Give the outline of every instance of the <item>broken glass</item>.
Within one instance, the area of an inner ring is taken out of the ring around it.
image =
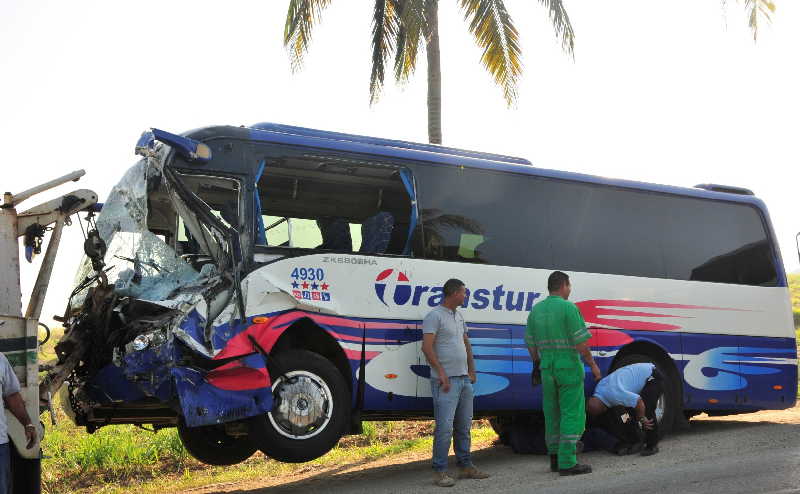
[[[148,210],[147,192],[149,182],[162,179],[160,171],[154,164],[156,157],[141,160],[128,170],[117,185],[112,189],[97,220],[97,230],[107,245],[105,260],[109,284],[113,284],[118,295],[153,301],[165,300],[178,289],[197,281],[202,275],[178,256],[174,249],[165,242],[163,238],[149,231],[147,226]],[[84,258],[75,280],[79,284],[94,273],[89,258]],[[85,289],[73,299],[73,307],[82,305],[86,293]]]

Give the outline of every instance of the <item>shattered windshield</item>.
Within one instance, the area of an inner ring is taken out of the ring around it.
[[[211,256],[210,261],[219,254],[220,246],[205,234],[191,234],[202,228],[192,211],[182,202],[175,204],[175,197],[167,191],[160,169],[155,165],[157,157],[141,160],[129,169],[109,194],[96,223],[98,232],[107,245],[105,258],[108,280],[118,295],[154,301],[165,300],[179,288],[196,282],[203,275],[211,274],[216,267],[212,261],[202,264],[188,262],[201,255]],[[91,261],[85,257],[76,276],[76,287],[93,274]],[[73,299],[73,306],[81,306],[87,292],[84,290]]]

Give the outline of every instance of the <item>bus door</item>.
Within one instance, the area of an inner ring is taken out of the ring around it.
[[[509,326],[493,324],[468,324],[469,336],[475,363],[477,381],[473,387],[475,395],[474,404],[475,409],[485,411],[511,409],[515,407],[515,375],[514,370],[515,360],[521,356],[516,354],[512,344],[512,332]]]
[[[485,411],[509,409],[514,407],[512,380],[513,372],[513,366],[511,342],[511,330],[493,325],[468,323],[469,336],[476,368],[476,382],[473,386],[474,396],[473,404],[475,411]],[[431,410],[433,406],[431,396],[430,369],[422,354],[420,345],[420,365],[418,369],[417,394],[420,404]]]
[[[368,341],[376,342],[380,340],[382,343],[369,345],[369,349],[380,351],[378,355],[369,355],[371,359],[366,368],[367,391],[365,395],[365,409],[370,410],[416,410],[424,408],[418,397],[420,375],[427,373],[427,367],[421,354],[421,326],[414,322],[403,323],[366,323],[387,326],[381,329],[367,329]]]

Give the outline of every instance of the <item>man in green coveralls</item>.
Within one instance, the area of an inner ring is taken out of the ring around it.
[[[564,273],[556,270],[548,278],[549,297],[534,306],[528,317],[525,339],[535,367],[541,370],[546,442],[551,461],[551,471],[558,471],[562,476],[583,474],[592,472],[591,466],[577,463],[576,446],[585,428],[584,368],[580,356],[589,365],[596,381],[603,377],[586,343],[591,336],[576,305],[568,301],[571,290],[570,278]]]

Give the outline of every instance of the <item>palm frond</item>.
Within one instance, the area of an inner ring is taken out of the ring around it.
[[[757,40],[759,24],[759,18],[763,17],[767,22],[771,22],[771,14],[775,13],[776,7],[773,1],[769,0],[745,0],[745,8],[750,11],[748,24],[753,33],[753,38],[755,42]]]
[[[385,64],[394,51],[400,27],[400,18],[397,9],[399,0],[375,0],[372,31],[372,66],[370,80],[370,104],[376,103],[383,87],[385,76]]]
[[[284,32],[284,46],[288,47],[293,71],[297,70],[301,67],[304,55],[308,50],[311,38],[311,33],[313,28],[319,21],[323,10],[329,5],[331,0],[290,0],[287,15]]]
[[[427,26],[424,13],[425,5],[425,0],[396,0],[398,14],[400,21],[400,25],[397,38],[397,46],[394,64],[395,79],[401,83],[407,82],[415,70],[420,47],[425,38]]]
[[[563,4],[562,0],[539,0],[541,4],[547,8],[549,12],[549,17],[552,23],[557,37],[561,38],[562,47],[567,54],[574,57],[574,53],[575,35],[569,17]]]
[[[460,4],[476,42],[483,50],[481,61],[484,66],[492,76],[495,82],[502,88],[505,100],[510,107],[517,98],[517,83],[522,70],[521,59],[521,48],[519,44],[519,34],[502,0],[460,0]]]
[[[744,0],[745,11],[748,11],[748,25],[752,32],[754,41],[757,41],[758,31],[760,24],[759,19],[763,17],[767,22],[771,22],[772,14],[774,14],[776,10],[776,4],[771,0]],[[727,6],[728,0],[721,0],[721,5],[724,10]]]

